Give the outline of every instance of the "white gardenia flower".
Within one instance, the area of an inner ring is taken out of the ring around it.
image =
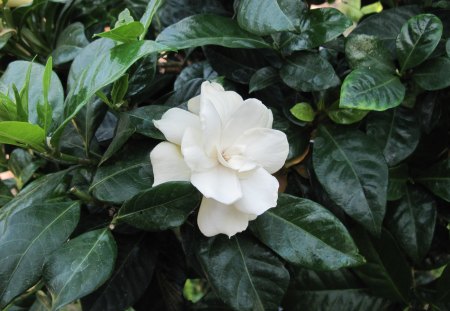
[[[230,237],[246,229],[249,221],[254,219],[270,208],[276,206],[279,184],[276,178],[271,175],[277,171],[284,165],[289,149],[286,135],[280,131],[272,129],[273,117],[272,112],[257,99],[248,99],[244,101],[240,95],[232,91],[225,91],[221,85],[216,83],[204,82],[201,87],[201,94],[188,102],[188,111],[177,108],[170,109],[163,115],[161,120],[154,121],[155,126],[164,134],[168,142],[162,142],[155,147],[150,154],[154,175],[154,186],[170,181],[190,181],[203,195],[198,217],[198,225],[202,233],[208,237],[223,233]]]

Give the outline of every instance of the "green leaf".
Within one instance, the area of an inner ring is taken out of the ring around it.
[[[276,208],[270,209],[251,223],[251,229],[259,239],[288,262],[315,270],[333,270],[357,265],[363,263],[364,259],[358,255],[358,251],[350,235],[344,225],[330,212],[320,205],[309,200],[288,195],[280,195]]]
[[[121,113],[117,125],[114,135],[113,139],[107,149],[103,155],[101,159],[100,164],[101,165],[117,153],[134,133],[136,132],[136,128],[131,122],[130,118],[127,113]]]
[[[398,301],[408,304],[410,300],[410,290],[412,286],[412,282],[411,269],[398,246],[390,233],[383,229],[382,233],[380,238],[370,238],[366,233],[361,230],[355,232],[353,237],[362,255],[366,258],[367,262],[365,265],[355,268],[357,275],[363,280],[365,284],[369,286],[371,291],[378,296],[384,297],[391,300]]]
[[[435,228],[436,220],[436,203],[431,195],[417,187],[409,185],[405,189],[405,194],[401,200],[389,210],[390,214],[387,223],[389,229],[405,252],[411,258],[418,264],[427,253],[431,245]]]
[[[277,310],[289,282],[289,274],[280,260],[267,249],[261,246],[254,239],[241,235],[230,237],[218,236],[206,239],[202,239],[198,255],[202,268],[215,292],[223,301],[236,310]]]
[[[71,24],[64,29],[59,36],[56,44],[56,48],[53,50],[52,55],[55,65],[58,65],[72,61],[89,42],[86,37],[84,25],[79,22]]]
[[[367,119],[367,135],[372,138],[374,142],[376,142],[383,152],[383,154],[389,166],[395,166],[412,154],[418,145],[421,135],[420,129],[417,125],[418,121],[413,110],[401,107],[394,109],[390,109],[383,112],[372,112]]]
[[[34,83],[30,83],[27,97],[28,103],[28,122],[35,124],[39,124],[38,108],[38,104],[44,102],[44,93],[42,80],[45,72],[45,67],[42,65],[25,61],[14,61],[9,64],[4,74],[0,79],[0,91],[6,94],[9,94],[10,99],[14,99],[13,93],[13,84],[19,89],[23,88],[26,83],[28,70],[31,65],[30,80]],[[64,91],[61,82],[56,74],[52,71],[48,96],[48,101],[52,110],[53,127],[60,123],[63,116],[64,102]],[[7,120],[11,122],[15,120]]]
[[[252,75],[250,80],[249,83],[249,93],[264,89],[265,88],[277,83],[280,79],[279,75],[278,70],[272,67],[263,67],[257,71]]]
[[[270,45],[261,38],[246,31],[240,28],[238,24],[232,19],[216,15],[205,14],[201,14],[188,17],[164,29],[157,37],[157,42],[176,49],[182,49],[206,45],[218,45],[230,48],[270,48]]]
[[[366,110],[355,109],[351,109],[339,108],[339,102],[337,101],[331,105],[329,109],[326,111],[329,118],[334,122],[338,124],[345,124],[343,125],[352,124],[360,121],[370,112]]]
[[[425,61],[421,66],[415,68],[413,75],[413,79],[421,88],[429,91],[433,91],[443,89],[450,86],[450,78],[448,74],[450,71],[450,58],[446,57],[440,57]]]
[[[446,44],[446,53],[449,58],[450,56],[450,39],[447,39]]]
[[[377,37],[369,35],[362,34],[358,35],[352,35],[347,38],[345,46],[345,52],[347,61],[352,69],[363,68],[374,68],[388,72],[395,73],[396,68],[395,67],[391,54]]]
[[[136,129],[136,132],[147,137],[161,140],[165,139],[163,134],[153,125],[153,120],[157,120],[161,119],[162,115],[170,108],[166,106],[155,105],[151,105],[138,108],[130,111],[126,113],[129,117],[131,122]]]
[[[17,148],[11,152],[8,162],[8,167],[13,174],[16,180],[16,185],[19,190],[30,180],[36,170],[43,164],[42,161],[33,161],[31,154],[26,151],[22,149]]]
[[[117,247],[111,232],[107,229],[100,229],[85,233],[79,236],[65,244],[51,255],[47,260],[44,266],[44,280],[52,297],[52,311],[57,310],[65,305],[90,293],[104,283],[110,276],[113,270],[117,252]]]
[[[0,268],[0,308],[5,307],[12,299],[21,294],[38,282],[42,272],[42,267],[47,257],[62,244],[64,243],[75,228],[79,219],[80,210],[79,203],[75,202],[62,202],[58,203],[50,203],[35,205],[29,208],[16,213],[9,218],[9,225],[7,230],[1,235],[0,242],[0,257],[2,261]]]
[[[144,30],[139,39],[143,40],[150,26],[154,16],[157,10],[159,9],[163,2],[163,0],[149,0],[145,12],[141,18],[140,21],[143,26],[144,24]]]
[[[148,190],[139,193],[123,205],[119,212],[117,219],[125,222],[141,230],[154,231],[160,231],[177,227],[183,224],[195,208],[199,206],[201,197],[198,191],[188,182],[169,182],[157,186]]]
[[[137,39],[145,32],[144,25],[140,22],[135,21],[123,24],[111,30],[96,34],[95,36],[99,37],[108,38],[120,42],[131,42],[139,40]]]
[[[134,22],[134,18],[131,16],[130,12],[127,8],[125,9],[119,13],[117,20],[114,26],[114,28],[118,28],[124,25]]]
[[[313,157],[313,167],[318,179],[333,201],[339,206],[351,217],[363,226],[374,235],[380,235],[381,226],[385,213],[387,181],[388,177],[388,169],[385,161],[377,146],[373,144],[372,139],[357,130],[338,128],[328,128],[320,125],[314,142]]]
[[[406,191],[407,182],[409,178],[408,166],[405,163],[400,165],[389,169],[389,178],[387,192],[387,201],[393,201],[398,200],[402,198]]]
[[[65,127],[75,116],[89,101],[92,96],[99,90],[120,78],[128,69],[133,64],[141,58],[149,54],[160,52],[164,50],[168,50],[168,48],[162,45],[152,41],[137,41],[139,42],[125,43],[115,47],[103,53],[102,57],[94,58],[89,66],[82,72],[75,85],[73,85],[65,102],[65,119],[53,135],[51,142],[53,146],[57,147],[61,136]]]
[[[305,92],[318,91],[327,89],[339,85],[340,81],[331,64],[326,59],[322,58],[319,54],[310,52],[299,52],[286,59],[286,61],[280,69],[280,75],[282,79],[287,85],[296,90]]]
[[[44,129],[36,125],[25,122],[11,121],[4,121],[0,123],[0,143],[5,144],[9,144],[25,148],[31,148],[39,152],[46,152],[46,137]]]
[[[142,150],[125,150],[116,161],[100,166],[97,170],[90,188],[94,197],[101,201],[120,204],[136,195],[139,192],[151,188],[153,181],[153,174],[151,164],[149,158],[149,150],[140,148]]]
[[[280,40],[279,45],[283,53],[290,54],[294,51],[304,50],[317,47],[338,37],[348,28],[352,25],[352,21],[339,11],[333,8],[321,8],[308,11],[308,13],[303,17],[297,30],[299,34],[293,33],[282,33]]]
[[[252,33],[259,35],[269,35],[276,32],[285,31],[294,31],[298,22],[296,24],[295,18],[291,19],[292,14],[297,15],[296,19],[299,19],[301,14],[306,8],[306,7],[303,1],[296,0],[292,1],[286,0],[241,0],[237,12],[237,20],[240,27]]]
[[[113,274],[102,287],[82,299],[83,310],[95,311],[112,310],[125,310],[130,306],[136,303],[149,285],[152,278],[154,268],[156,263],[157,251],[153,246],[152,237],[144,234],[139,235],[125,236],[116,236],[116,241],[118,248],[118,254]]]
[[[419,171],[414,172],[414,180],[422,184],[426,187],[437,196],[449,202],[450,202],[450,159],[446,159],[430,167],[425,170]]]
[[[450,297],[450,285],[449,287],[450,281],[450,265],[447,264],[447,265],[437,283],[437,295],[439,299],[439,300],[448,301]]]
[[[51,124],[52,118],[52,108],[49,103],[49,92],[51,85],[51,81],[53,62],[52,57],[49,57],[46,64],[43,76],[43,103],[38,103],[37,109],[39,124],[44,130],[45,133],[47,134]]]
[[[343,108],[347,108],[382,111],[391,108],[395,107],[401,104],[405,96],[405,88],[398,77],[384,71],[378,69],[358,68],[350,73],[345,79],[342,85],[341,90],[339,107]]]
[[[123,76],[114,82],[113,87],[111,93],[112,104],[116,107],[120,108],[123,104],[124,98],[127,92],[128,88],[129,78],[128,74],[124,74]]]
[[[12,200],[14,197],[10,189],[4,182],[0,182],[0,208],[2,207]]]
[[[307,122],[311,122],[314,120],[315,116],[315,112],[314,110],[309,103],[296,103],[290,110],[290,111],[294,117],[295,117],[301,121]]]
[[[438,44],[441,38],[443,30],[443,25],[439,18],[432,14],[423,14],[410,18],[402,28],[401,31],[396,40],[397,54],[400,63],[401,73],[420,64],[430,56]]]
[[[0,92],[0,121],[2,121],[17,120],[18,118],[17,113],[16,104],[12,99]]]

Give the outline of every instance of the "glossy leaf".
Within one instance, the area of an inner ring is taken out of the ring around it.
[[[423,191],[419,188],[408,185],[405,189],[405,194],[402,199],[396,205],[392,207],[390,215],[388,218],[388,227],[400,245],[408,255],[411,258],[417,263],[421,261],[428,251],[430,247],[434,232],[436,221],[436,203],[431,195]]]
[[[359,68],[350,73],[345,79],[341,88],[339,108],[346,108],[381,111],[395,107],[401,104],[405,96],[405,88],[398,77],[386,72],[377,69]]]
[[[0,80],[0,91],[5,94],[9,94],[10,98],[14,99],[13,85],[19,90],[21,90],[27,82],[27,73],[29,68],[31,69],[29,77],[30,81],[43,81],[45,66],[40,64],[23,61],[15,61],[10,63]],[[53,72],[51,75],[51,81],[48,96],[48,101],[52,109],[52,114],[53,124],[58,125],[61,121],[63,116],[64,102],[64,91],[61,83],[57,75]],[[37,112],[38,108],[38,103],[44,103],[43,95],[44,95],[42,83],[38,82],[39,83],[30,83],[29,86],[27,100],[28,98],[28,121],[34,124],[38,124],[39,117]]]
[[[425,170],[416,171],[414,175],[414,180],[420,183],[426,187],[437,196],[449,202],[450,202],[450,159],[446,159],[432,166]]]
[[[285,31],[291,31],[295,30],[297,24],[295,20],[291,20],[290,15],[297,13],[298,16],[305,9],[305,5],[302,1],[294,0],[290,4],[288,0],[241,0],[237,12],[237,19],[239,26],[248,31],[260,35],[269,35],[276,32]],[[291,10],[293,6],[296,10]]]
[[[293,33],[282,33],[279,44],[283,53],[290,54],[294,51],[304,50],[317,47],[338,37],[348,28],[352,25],[352,21],[339,11],[333,8],[321,8],[308,11],[308,13],[303,17],[297,30],[299,34]]]
[[[394,73],[396,69],[391,55],[389,52],[378,38],[370,35],[361,34],[359,35],[352,35],[348,37],[345,46],[345,52],[347,61],[352,69],[363,68],[374,68],[389,72]]]
[[[389,178],[387,192],[387,201],[393,201],[398,200],[402,198],[406,191],[407,183],[409,177],[408,172],[408,166],[405,164],[400,164],[399,166],[390,168],[389,171]]]
[[[275,68],[271,67],[263,67],[257,71],[252,75],[250,80],[249,83],[249,93],[250,93],[263,89],[272,85],[276,83],[280,80],[278,71]]]
[[[305,92],[318,91],[327,89],[338,85],[340,81],[331,64],[325,59],[318,54],[310,52],[300,52],[288,58],[280,70],[280,74],[282,79],[287,85],[296,90]]]
[[[116,236],[116,240],[118,248],[118,254],[115,266],[114,272],[104,285],[94,292],[82,299],[83,310],[96,311],[114,311],[125,310],[130,306],[136,303],[150,283],[156,262],[157,251],[153,246],[149,236],[143,234],[138,235],[124,236]]]
[[[160,231],[177,227],[183,224],[195,208],[199,206],[201,197],[197,190],[188,182],[169,182],[157,186],[148,190],[141,192],[125,203],[119,211],[118,220],[125,222],[141,230],[154,231]]]
[[[362,254],[367,260],[366,264],[355,269],[359,277],[369,286],[371,291],[375,294],[395,301],[399,301],[405,303],[409,302],[410,290],[412,283],[411,269],[396,243],[391,234],[383,229],[380,239],[370,237],[362,231],[356,231],[353,237]]]
[[[170,108],[166,106],[154,105],[149,106],[141,107],[127,112],[128,117],[138,133],[151,138],[163,140],[165,136],[153,125],[153,120],[157,120],[161,119],[162,115]]]
[[[285,292],[289,282],[289,273],[284,267],[281,261],[267,249],[259,245],[256,241],[245,236],[235,236],[231,238],[220,236],[207,239],[203,239],[199,251],[198,256],[204,272],[213,289],[222,300],[234,309],[243,311],[250,310],[270,310],[277,309]]]
[[[90,188],[94,197],[98,200],[113,203],[120,204],[130,199],[139,192],[151,188],[153,181],[153,174],[151,164],[149,158],[149,152],[146,148],[141,150],[125,150],[116,161],[104,164],[98,168],[96,172]]]
[[[96,34],[95,36],[112,39],[112,40],[120,42],[130,42],[137,41],[139,37],[145,32],[144,25],[137,21],[132,21],[134,22],[127,23],[119,26],[111,30]]]
[[[66,63],[73,60],[80,52],[83,48],[89,44],[84,31],[85,31],[84,24],[77,22],[66,27],[61,33],[58,38],[55,49],[52,53],[53,58],[56,65]]]
[[[154,16],[158,9],[159,9],[163,2],[162,0],[149,0],[145,12],[141,18],[140,21],[144,27],[144,30],[139,39],[141,40],[144,39],[145,35],[146,35],[147,31],[151,24]]]
[[[39,152],[46,152],[46,137],[44,129],[36,125],[25,122],[11,121],[4,121],[0,123],[0,143],[5,144],[9,144],[14,145],[25,148],[31,148]]]
[[[206,45],[218,45],[230,48],[270,48],[270,45],[266,43],[263,39],[240,28],[238,24],[232,19],[220,16],[207,14],[201,14],[188,17],[164,29],[157,37],[157,42],[176,49],[182,49]]]
[[[328,116],[331,120],[337,124],[353,124],[360,121],[365,118],[369,111],[365,110],[355,109],[339,108],[339,102],[337,101],[326,111]]]
[[[9,225],[6,231],[1,235],[0,242],[0,258],[2,258],[0,268],[0,308],[5,307],[11,300],[37,283],[41,277],[43,263],[50,254],[66,241],[69,236],[75,228],[78,222],[80,212],[79,203],[75,202],[63,202],[59,203],[50,203],[35,205],[31,208],[26,209],[16,213],[8,219]]]
[[[116,154],[124,145],[132,135],[136,132],[136,128],[132,123],[129,116],[125,113],[121,113],[114,133],[113,139],[106,150],[101,159],[100,164],[101,165],[106,161]]]
[[[450,57],[440,57],[438,58],[431,59],[425,62],[414,70],[413,79],[420,87],[424,89],[429,91],[433,91],[443,89],[450,86],[450,78],[448,74],[450,70]]]
[[[432,14],[421,14],[409,19],[405,25],[404,24],[399,35],[396,40],[397,54],[399,60],[402,73],[411,68],[420,64],[429,57],[436,47],[441,39],[443,28],[442,23],[439,18]]]
[[[277,207],[269,210],[251,223],[251,229],[259,239],[288,262],[317,270],[333,270],[345,267],[353,266],[363,263],[363,258],[358,255],[358,251],[352,239],[343,224],[331,213],[320,205],[312,201],[288,195],[281,195],[278,200]]]
[[[10,157],[8,161],[8,167],[13,174],[16,180],[16,185],[19,190],[30,180],[35,172],[43,163],[39,160],[34,161],[30,153],[22,149],[17,148],[10,153]]]
[[[320,125],[314,142],[313,157],[313,166],[318,179],[329,195],[331,199],[349,215],[374,235],[380,235],[381,226],[385,213],[388,169],[385,161],[377,146],[373,144],[371,139],[359,131],[340,128],[328,128]]]
[[[394,166],[396,165],[408,157],[416,148],[419,143],[421,135],[420,128],[416,126],[418,122],[416,116],[412,110],[401,107],[396,108],[382,112],[372,112],[367,119],[367,135],[371,137],[376,142],[383,152],[383,154],[389,166]]]
[[[315,112],[309,103],[296,103],[290,110],[290,111],[294,117],[295,117],[301,121],[307,122],[311,122],[314,120],[315,116]]]
[[[114,268],[117,252],[116,244],[112,235],[108,229],[100,229],[85,233],[79,236],[65,244],[51,255],[47,260],[44,266],[44,281],[52,297],[52,310],[57,310],[65,305],[90,293],[104,283],[110,276]]]
[[[99,90],[120,78],[132,64],[141,58],[149,54],[160,52],[164,50],[168,50],[168,48],[162,45],[152,41],[137,41],[139,42],[125,43],[115,47],[107,51],[100,58],[95,58],[89,66],[82,72],[75,85],[73,85],[68,96],[65,101],[65,120],[53,135],[51,141],[53,146],[58,146],[59,140],[67,123],[87,104],[92,96]]]

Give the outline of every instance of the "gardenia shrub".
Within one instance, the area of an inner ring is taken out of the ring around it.
[[[120,1],[55,0],[9,1],[0,3],[0,167],[12,177],[0,181],[0,310],[137,310],[450,310],[450,164],[449,160],[450,40],[450,0],[355,1],[247,0],[154,0]]]

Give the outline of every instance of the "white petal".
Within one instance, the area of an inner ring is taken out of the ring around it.
[[[205,236],[210,237],[219,234],[225,234],[230,237],[239,232],[243,231],[247,228],[249,219],[254,215],[248,215],[239,211],[232,206],[234,205],[225,205],[212,199],[203,198],[198,215],[197,221],[200,230]]]
[[[185,132],[182,141],[181,146],[181,150],[185,161],[192,171],[196,171],[196,172],[208,170],[214,168],[218,164],[217,157],[211,157],[207,156],[202,143],[202,133],[198,130],[192,128],[188,128]]]
[[[241,186],[243,194],[242,198],[234,203],[234,206],[242,212],[256,215],[260,215],[270,208],[275,207],[277,203],[279,183],[276,178],[263,169],[260,168],[241,175],[240,178]]]
[[[223,130],[223,133],[221,143],[222,148],[226,148],[232,145],[237,138],[244,132],[253,128],[271,128],[273,120],[273,116],[271,110],[269,109],[258,100],[254,99],[247,99],[242,106],[233,113]]]
[[[200,127],[200,120],[198,116],[188,111],[178,108],[172,108],[165,112],[160,120],[154,120],[153,122],[156,128],[157,128],[163,133],[167,140],[178,145],[182,145],[181,144],[182,137],[187,128],[191,127],[199,129]]]
[[[201,94],[190,99],[187,104],[188,108],[189,111],[197,115],[199,115],[200,109],[200,102]]]
[[[211,198],[224,204],[231,204],[242,197],[241,187],[236,172],[229,168],[223,166],[219,164],[212,169],[201,172],[193,172],[191,178],[191,182],[206,198]]]
[[[150,155],[150,159],[152,164],[154,176],[154,181],[153,186],[155,186],[165,182],[172,181],[189,181],[191,173],[189,167],[185,163],[182,156],[181,152],[180,147],[174,144],[167,142],[161,142],[151,151]]]
[[[246,158],[259,164],[271,174],[272,174],[279,170],[284,164],[289,152],[289,146],[286,135],[282,132],[277,130],[257,128],[256,129],[252,129],[245,132],[235,141],[235,146],[239,146],[245,150],[240,154]]]

